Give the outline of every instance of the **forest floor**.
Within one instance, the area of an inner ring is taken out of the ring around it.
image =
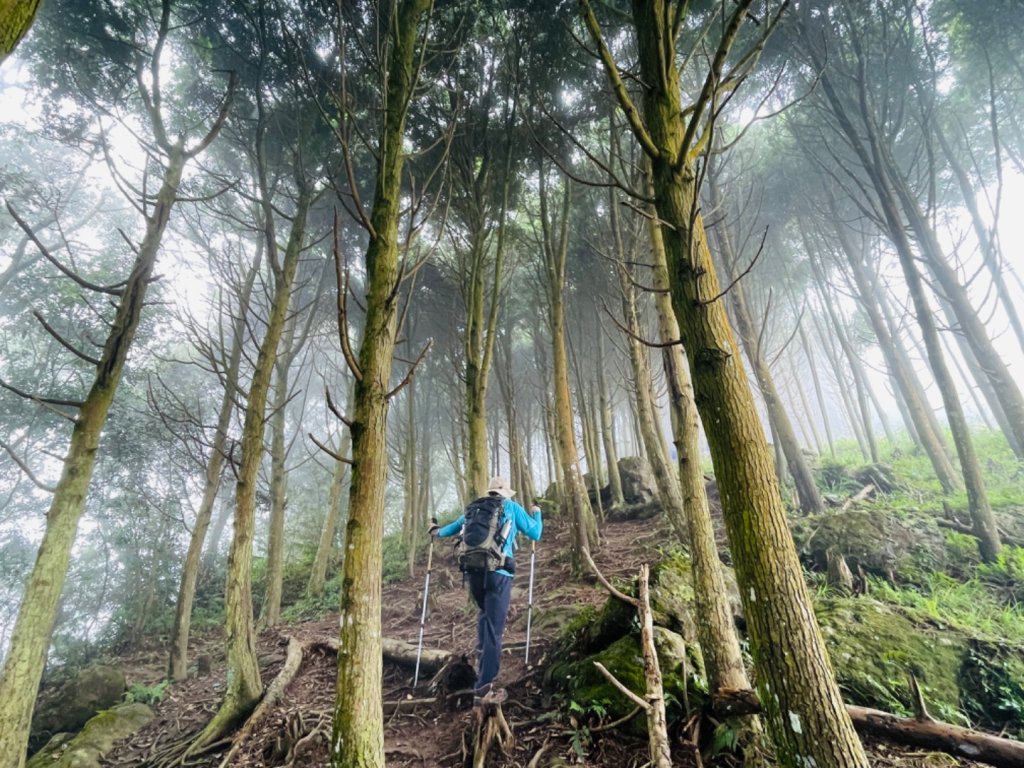
[[[514,735],[514,744],[506,756],[494,751],[488,764],[497,767],[571,765],[623,768],[639,768],[647,763],[647,743],[614,730],[588,737],[583,757],[573,745],[584,734],[566,717],[556,717],[557,701],[544,687],[544,671],[556,639],[541,618],[567,603],[598,604],[606,600],[607,594],[593,579],[575,580],[570,575],[567,529],[559,520],[545,520],[544,538],[537,547],[530,667],[525,662],[529,549],[520,549],[499,682],[510,694],[502,709]],[[328,765],[327,748],[334,701],[336,654],[326,645],[337,636],[337,615],[320,620],[278,627],[260,634],[258,648],[265,684],[273,680],[282,666],[291,637],[308,643],[301,667],[279,702],[248,736],[229,765],[241,768],[318,768]],[[471,709],[439,708],[429,703],[414,705],[408,700],[432,698],[428,675],[421,674],[419,687],[412,689],[412,668],[384,662],[385,746],[388,766],[453,768],[461,765],[473,730]],[[208,720],[218,706],[224,690],[223,651],[221,640],[208,637],[191,650],[194,656],[209,654],[213,672],[170,687],[155,708],[155,720],[108,754],[103,765],[112,767],[181,765],[212,768],[221,764],[231,742],[182,763],[167,759]],[[424,647],[469,655],[475,644],[475,613],[444,539],[436,547]],[[595,561],[608,578],[633,576],[640,563],[657,561],[659,548],[673,535],[660,517],[648,520],[606,524]],[[419,634],[423,573],[383,587],[383,637],[415,644]],[[878,768],[966,768],[980,764],[891,744],[866,742],[872,765]],[[155,649],[118,660],[132,682],[158,683],[164,674],[165,651]],[[675,737],[673,748],[674,766],[701,766],[693,745]],[[408,701],[400,710],[388,702]],[[541,760],[530,762],[543,749]]]

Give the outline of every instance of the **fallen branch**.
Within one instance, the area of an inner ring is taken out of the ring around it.
[[[838,511],[839,514],[845,513],[855,504],[874,494],[877,489],[874,483],[869,483],[863,487],[855,494],[848,498],[840,507]]]
[[[885,737],[906,744],[940,750],[953,755],[989,764],[998,768],[1018,768],[1024,764],[1024,743],[1007,739],[935,720],[900,717],[883,711],[847,704],[846,708],[857,730]]]
[[[233,739],[231,748],[221,762],[219,768],[227,768],[232,762],[237,753],[257,725],[278,702],[282,697],[288,686],[300,668],[306,644],[293,637],[289,641],[284,664],[278,674],[266,690],[259,704]]]

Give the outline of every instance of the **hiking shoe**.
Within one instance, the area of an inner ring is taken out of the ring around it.
[[[486,704],[500,704],[507,700],[508,696],[506,689],[494,687],[492,683],[488,683],[474,691],[474,707],[478,707]]]

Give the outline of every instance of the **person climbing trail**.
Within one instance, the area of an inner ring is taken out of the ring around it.
[[[435,523],[428,530],[429,535],[445,538],[459,535],[461,539],[457,547],[458,560],[473,599],[478,608],[477,625],[477,646],[478,668],[474,694],[474,705],[478,706],[485,701],[499,703],[507,698],[505,690],[492,685],[500,669],[502,639],[510,602],[515,563],[516,535],[520,532],[535,542],[541,538],[543,526],[540,508],[534,504],[529,513],[512,498],[515,494],[505,478],[499,476],[491,479],[485,496],[471,502],[457,519],[442,527]]]

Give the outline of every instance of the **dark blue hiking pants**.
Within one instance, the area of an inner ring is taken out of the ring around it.
[[[478,673],[475,687],[479,689],[492,681],[499,671],[503,632],[510,603],[513,577],[492,571],[484,573],[468,573],[468,578],[471,594],[479,609],[477,625],[477,649],[479,661]]]

